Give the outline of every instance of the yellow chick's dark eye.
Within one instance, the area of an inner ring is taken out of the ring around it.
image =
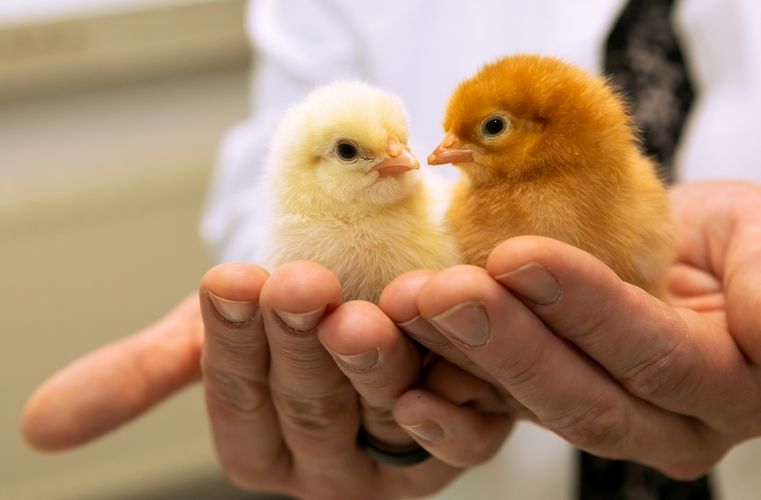
[[[336,146],[336,153],[338,157],[342,160],[347,161],[353,161],[359,156],[359,152],[357,147],[353,144],[347,141],[340,141]]]
[[[483,123],[481,131],[484,137],[493,137],[498,135],[502,133],[507,127],[506,118],[499,116],[495,116],[487,118]]]

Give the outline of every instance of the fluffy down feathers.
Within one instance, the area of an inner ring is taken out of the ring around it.
[[[665,273],[672,260],[672,227],[668,214],[667,196],[650,160],[641,154],[625,106],[606,81],[556,59],[531,55],[519,55],[505,58],[484,67],[473,77],[461,83],[450,99],[443,123],[447,135],[428,161],[433,164],[453,162],[462,170],[463,174],[447,214],[447,220],[468,263],[483,266],[493,246],[510,237],[525,234],[543,235],[570,243],[595,255],[616,271],[621,278],[660,296],[665,296]]]
[[[272,212],[265,261],[272,268],[289,261],[302,259],[316,261],[334,272],[342,284],[344,300],[361,299],[376,302],[384,286],[399,274],[416,269],[441,269],[456,263],[460,260],[453,240],[434,219],[430,210],[432,200],[421,175],[416,170],[418,163],[407,147],[407,118],[403,105],[396,97],[363,83],[338,82],[317,89],[287,112],[275,134],[267,164],[268,184],[273,197]]]

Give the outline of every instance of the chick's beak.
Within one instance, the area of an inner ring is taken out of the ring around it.
[[[412,153],[409,147],[394,139],[389,139],[386,151],[386,158],[372,168],[379,173],[379,177],[397,176],[406,172],[420,167],[419,161]]]
[[[472,150],[468,145],[463,143],[452,131],[446,133],[444,138],[434,151],[429,155],[427,160],[429,165],[457,164],[473,162]]]

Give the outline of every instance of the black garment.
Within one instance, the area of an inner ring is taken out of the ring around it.
[[[676,0],[630,0],[610,34],[606,44],[605,71],[630,104],[630,111],[640,132],[645,152],[656,160],[665,179],[673,181],[673,157],[688,113],[694,98],[694,94],[685,62],[672,26],[671,12]]]
[[[658,162],[663,180],[674,181],[673,156],[694,95],[677,39],[672,29],[670,13],[675,0],[630,0],[610,34],[606,46],[605,71],[627,99],[636,125],[640,131],[643,150]],[[577,497],[581,500],[702,500],[711,498],[710,484],[707,475],[695,481],[682,482],[673,480],[654,470],[632,462],[610,460],[579,452],[580,480]]]
[[[712,496],[709,477],[704,476],[694,481],[678,481],[671,479],[652,469],[632,462],[605,459],[580,451],[578,453],[580,473],[577,494],[578,500],[710,500]]]

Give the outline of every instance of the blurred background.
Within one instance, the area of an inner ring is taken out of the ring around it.
[[[23,443],[19,433],[19,416],[26,397],[46,377],[80,355],[153,322],[193,289],[212,262],[197,234],[207,182],[223,132],[247,115],[247,77],[251,56],[244,29],[245,0],[0,0],[0,309],[3,325],[0,341],[0,499],[232,499],[246,496],[225,483],[214,459],[199,387],[191,388],[122,429],[80,449],[51,455],[34,452]],[[715,476],[723,499],[757,499],[761,489],[761,476],[758,472],[761,439],[734,449]],[[492,466],[494,479],[504,475],[504,464]],[[519,483],[510,489],[521,499]],[[531,450],[532,443],[512,443]],[[522,464],[508,464],[519,471]]]
[[[244,0],[0,0],[0,309],[3,325],[0,341],[0,499],[237,498],[243,496],[224,482],[214,460],[200,392],[196,386],[110,436],[76,451],[46,456],[28,449],[19,436],[19,417],[25,398],[44,378],[83,353],[153,322],[195,287],[211,261],[197,235],[205,189],[222,133],[247,114],[246,85],[250,54],[244,32]]]

